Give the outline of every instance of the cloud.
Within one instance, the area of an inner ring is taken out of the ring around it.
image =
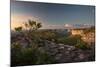
[[[65,27],[68,28],[73,28],[73,25],[69,24],[65,24]]]

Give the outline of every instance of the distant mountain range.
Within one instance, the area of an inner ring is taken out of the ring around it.
[[[69,25],[71,24],[65,24],[65,26],[67,29],[80,28],[91,28],[89,27],[93,26],[95,25],[85,24],[75,24]]]
[[[71,29],[84,28],[89,28],[95,25],[87,24],[65,24],[63,25],[45,25],[45,27],[44,26],[41,28],[40,29],[48,29],[46,30],[51,29],[59,29],[57,30],[62,29]],[[43,27],[44,27],[44,28],[43,28]]]
[[[65,24],[63,25],[45,25],[45,27],[43,26],[44,27],[40,29],[67,29],[80,28],[88,28],[94,25],[86,24]]]

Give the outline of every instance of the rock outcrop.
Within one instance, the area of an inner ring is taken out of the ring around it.
[[[48,54],[54,57],[55,57],[56,62],[58,63],[62,63],[69,62],[67,63],[72,62],[80,62],[83,61],[81,62],[86,61],[91,61],[95,60],[94,53],[94,51],[92,49],[84,50],[77,48],[74,46],[67,45],[63,44],[57,44],[49,41],[45,41],[45,42],[44,46],[42,46],[47,52]]]

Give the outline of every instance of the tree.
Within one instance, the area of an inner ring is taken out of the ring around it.
[[[15,31],[20,32],[22,31],[22,27],[17,27],[16,26]]]
[[[30,31],[34,31],[37,30],[42,27],[41,23],[39,23],[33,20],[28,20],[28,22],[25,22],[25,26],[27,30],[28,28]]]

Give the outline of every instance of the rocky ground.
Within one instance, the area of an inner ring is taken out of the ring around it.
[[[55,57],[56,62],[58,63],[62,63],[69,62],[67,63],[72,62],[79,62],[83,61],[81,62],[86,61],[94,61],[95,59],[94,52],[94,48],[85,50],[80,49],[73,46],[62,44],[57,44],[50,41],[45,41],[44,45],[43,45],[38,49],[42,49],[40,50],[45,49],[48,53],[48,54],[54,57]]]
[[[47,53],[48,54],[54,57],[54,59],[56,62],[57,63],[65,63],[78,62],[93,61],[95,61],[95,49],[94,45],[93,48],[89,49],[83,50],[79,48],[77,48],[74,46],[73,46],[66,44],[62,44],[60,43],[58,44],[54,42],[46,40],[41,40],[41,42],[39,44],[39,48],[38,49],[42,52],[46,51]],[[26,40],[22,37],[18,38],[20,39],[15,39],[14,37],[15,41],[18,40],[21,46],[22,44],[24,48],[28,45],[30,45],[26,42],[28,41],[24,41]]]

